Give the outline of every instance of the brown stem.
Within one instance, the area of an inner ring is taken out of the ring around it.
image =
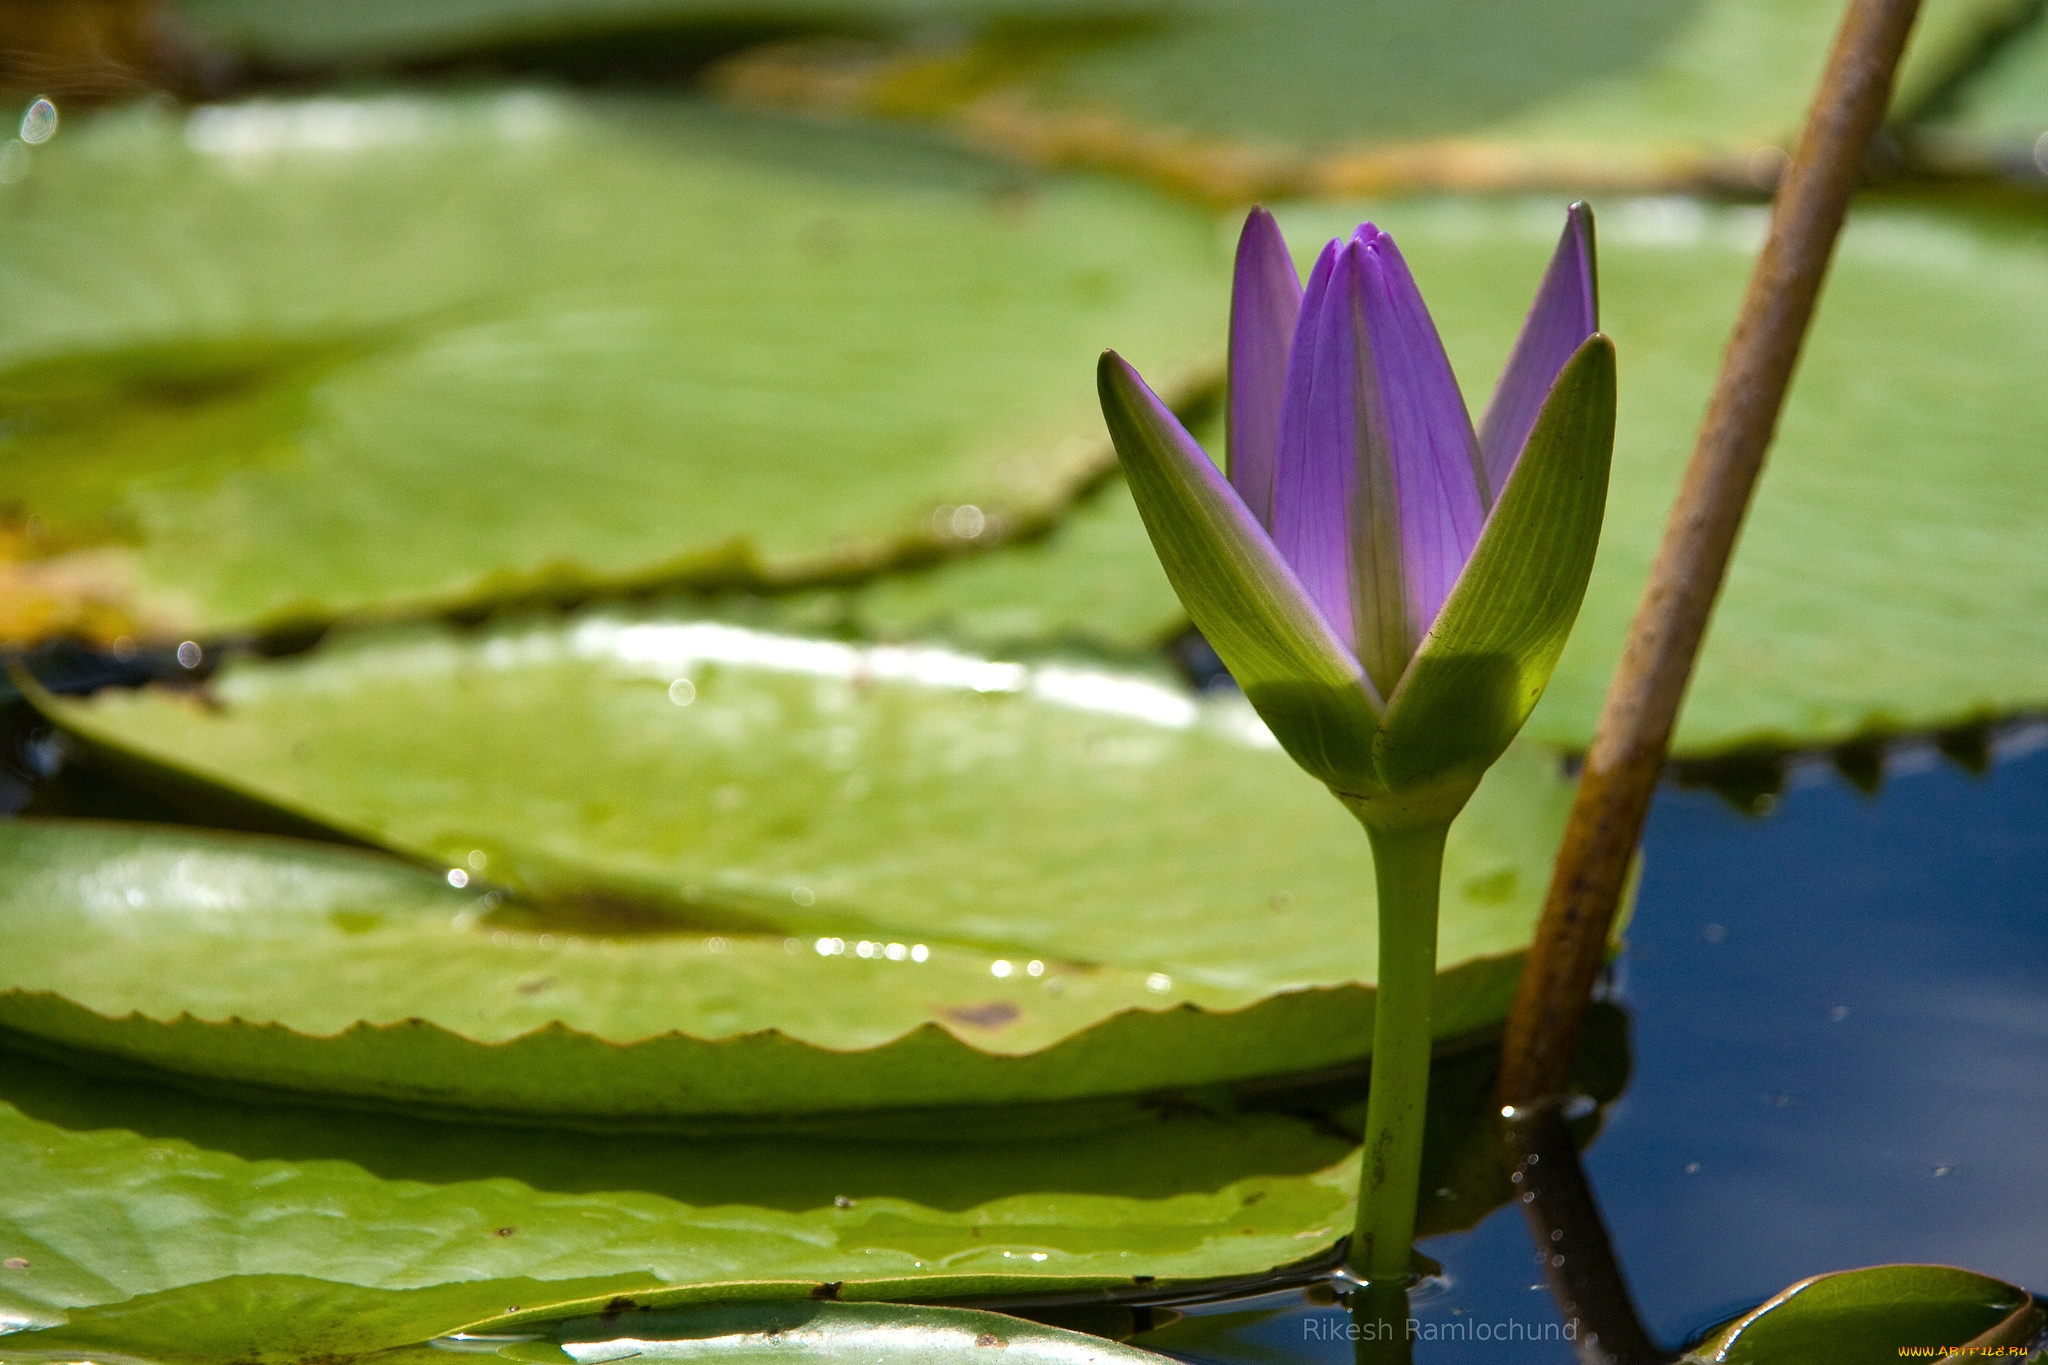
[[[1595,733],[1541,919],[1506,1029],[1501,1092],[1506,1103],[1523,1105],[1559,1091],[1577,1043],[1585,1010],[1701,639],[1781,408],[1847,207],[1888,104],[1893,76],[1920,0],[1851,0],[1793,160],[1778,193],[1771,223],[1659,551]]]

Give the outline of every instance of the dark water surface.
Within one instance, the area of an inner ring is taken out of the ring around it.
[[[1767,818],[1745,817],[1712,793],[1665,787],[1651,815],[1640,894],[1615,994],[1633,1018],[1634,1077],[1584,1161],[1644,1323],[1665,1346],[1675,1346],[1808,1275],[1895,1260],[1960,1264],[2039,1291],[2048,1290],[2048,725],[2005,730],[1985,776],[1973,777],[1925,744],[1894,748],[1880,792],[1867,797],[1821,761],[1799,761]],[[1573,1361],[1569,1343],[1544,1337],[1560,1323],[1519,1208],[1508,1206],[1467,1233],[1427,1240],[1422,1248],[1445,1265],[1447,1283],[1413,1305],[1423,1331],[1417,1362]],[[1193,1360],[1352,1362],[1354,1348],[1331,1331],[1346,1315],[1282,1294],[1213,1310],[1136,1340]]]

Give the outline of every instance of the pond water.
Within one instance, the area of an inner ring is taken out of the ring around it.
[[[1996,736],[1987,773],[1975,777],[1925,743],[1894,746],[1881,789],[1867,796],[1821,760],[1795,760],[1767,817],[1745,816],[1712,792],[1665,786],[1646,833],[1643,882],[1613,991],[1630,1016],[1634,1074],[1583,1160],[1638,1309],[1652,1336],[1675,1347],[1810,1274],[1896,1260],[1958,1264],[2042,1291],[2048,1284],[2048,791],[2048,726],[2027,723]],[[1423,1327],[1456,1328],[1417,1345],[1418,1362],[1573,1361],[1570,1344],[1546,1337],[1561,1322],[1520,1209],[1508,1206],[1469,1232],[1424,1242],[1446,1276],[1412,1306]],[[1137,1341],[1205,1362],[1352,1361],[1354,1348],[1332,1330],[1346,1315],[1292,1293],[1213,1307]]]

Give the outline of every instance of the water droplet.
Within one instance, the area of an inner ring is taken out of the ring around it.
[[[980,508],[973,505],[963,505],[953,509],[948,519],[948,528],[955,537],[962,539],[973,539],[979,537],[986,528],[987,518]]]
[[[1146,988],[1153,992],[1165,992],[1171,989],[1172,983],[1170,976],[1163,973],[1153,973],[1146,978]]]
[[[203,657],[203,651],[196,642],[188,640],[180,643],[176,650],[176,659],[181,666],[189,670],[198,667]]]
[[[1952,1173],[1954,1167],[1947,1165],[1936,1165],[1932,1171],[1932,1175],[1936,1178],[1944,1177]]]
[[[929,958],[929,950],[926,945],[916,944],[910,948],[910,957],[913,962],[923,963]]]
[[[839,1209],[849,1209],[855,1207],[857,1201],[852,1197],[843,1194],[834,1196],[834,1206]]]
[[[835,937],[822,937],[816,940],[815,948],[820,956],[831,956],[843,953],[845,947],[843,940]]]
[[[552,949],[555,943],[554,936],[550,934],[541,934],[538,939],[538,947],[545,949]]]
[[[671,702],[678,706],[688,706],[696,699],[697,690],[693,682],[687,678],[678,678],[671,683],[668,689],[668,695]]]
[[[1566,1261],[1562,1254],[1555,1254],[1550,1257],[1550,1265],[1554,1267],[1562,1267]]]
[[[1830,1008],[1828,1015],[1830,1022],[1839,1023],[1846,1019],[1850,1013],[1848,1006],[1837,1005]]]
[[[481,850],[472,850],[466,860],[469,868],[473,871],[481,872],[488,866],[488,858],[485,852]]]
[[[1006,960],[998,959],[992,963],[990,969],[991,975],[999,979],[1008,978],[1012,972],[1012,964]]]
[[[855,952],[857,957],[864,959],[876,957],[879,945],[869,941],[861,941],[856,944]]]
[[[1036,1262],[1043,1262],[1048,1260],[1048,1254],[1043,1252],[1033,1252],[1029,1258]]]
[[[783,947],[785,952],[794,954],[801,950],[801,941],[795,938],[785,938],[783,941]]]
[[[55,104],[47,98],[38,98],[27,107],[20,124],[19,135],[22,142],[34,147],[47,142],[57,133],[59,122],[59,113]]]
[[[906,945],[899,943],[890,943],[884,950],[885,957],[891,961],[904,961],[909,951]]]
[[[450,868],[446,874],[446,879],[449,885],[459,889],[467,886],[469,881],[469,874],[463,868]]]
[[[1701,1168],[1700,1162],[1687,1162],[1684,1168],[1686,1174],[1696,1174]]]
[[[714,936],[707,940],[707,948],[712,953],[723,953],[728,948],[728,940],[722,937]]]
[[[1716,944],[1725,941],[1728,931],[1724,925],[1710,923],[1703,927],[1702,935],[1706,942]]]
[[[1045,964],[1039,960],[1031,960],[1025,968],[1028,975],[1035,978],[1042,976],[1045,970]]]
[[[816,897],[810,888],[799,886],[792,889],[791,896],[794,903],[800,906],[809,906],[815,903]]]

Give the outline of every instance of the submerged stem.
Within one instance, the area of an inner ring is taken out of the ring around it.
[[[1352,1271],[1371,1281],[1407,1276],[1414,1230],[1431,1059],[1431,1003],[1435,973],[1440,880],[1448,821],[1391,828],[1369,823],[1365,826],[1373,847],[1378,898],[1379,959],[1369,1097],[1356,1230],[1349,1253]]]

